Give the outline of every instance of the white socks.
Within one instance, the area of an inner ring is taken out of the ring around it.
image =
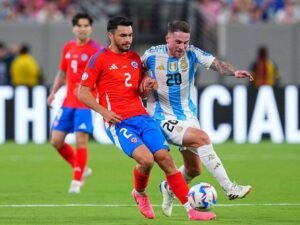
[[[192,209],[192,208],[189,202],[187,202],[184,204],[183,205],[187,212],[191,211],[189,210]]]
[[[192,181],[193,177],[189,176],[186,172],[184,165],[182,165],[179,169],[179,170],[183,176],[187,183],[188,184]]]
[[[197,150],[202,163],[208,170],[216,179],[222,187],[226,187],[231,182],[223,165],[220,159],[217,155],[213,148],[212,143],[208,145],[200,146]]]

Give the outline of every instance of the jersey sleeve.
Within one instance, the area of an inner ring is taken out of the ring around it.
[[[206,52],[196,47],[192,46],[191,47],[192,51],[196,58],[196,62],[200,64],[202,66],[207,69],[209,69],[211,65],[215,58],[212,54]]]
[[[142,62],[144,67],[147,68],[147,60],[148,56],[147,51],[142,55],[141,60]]]
[[[68,46],[69,45],[65,44],[62,51],[60,61],[59,69],[62,71],[66,72],[67,68],[67,65],[66,54],[68,50]]]
[[[151,77],[152,78],[154,78],[154,73],[151,69],[155,63],[155,56],[153,52],[155,49],[156,48],[152,47],[145,51],[145,52],[141,58],[143,70],[143,74],[145,74]]]
[[[94,88],[101,73],[101,61],[99,52],[95,54],[89,59],[89,60],[82,75],[81,80],[81,85],[86,86],[92,88]]]
[[[155,51],[155,47],[150,47],[152,48],[147,49],[143,55],[142,54],[141,60],[144,68],[147,70],[150,68],[149,63],[149,57],[150,59],[152,55],[153,57],[153,52]]]

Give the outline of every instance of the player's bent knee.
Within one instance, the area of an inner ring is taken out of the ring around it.
[[[82,148],[87,148],[87,143],[77,143],[76,146],[77,149]]]
[[[52,144],[53,146],[56,150],[60,150],[63,146],[63,142],[62,144],[55,143],[57,144]]]
[[[198,136],[197,139],[197,143],[198,141],[197,145],[199,145],[196,147],[204,146],[202,145],[207,145],[211,143],[211,141],[209,137],[205,132],[201,131]]]
[[[155,160],[157,163],[167,175],[170,174],[175,173],[177,170],[176,166],[172,158],[168,152],[166,151],[161,154],[156,154],[155,156]]]
[[[138,164],[139,163],[141,167],[146,168],[152,168],[154,164],[154,160],[153,157],[144,157],[146,158],[141,158],[138,160]]]
[[[162,162],[166,162],[173,161],[171,156],[170,155],[168,151],[158,151],[160,152],[156,152],[154,156],[155,158],[155,160],[157,163]]]
[[[186,172],[189,176],[194,178],[195,177],[199,176],[201,173],[201,168],[189,168],[191,169],[186,169]]]
[[[56,149],[59,149],[63,146],[64,142],[61,142],[54,139],[51,139],[50,142],[52,146]]]
[[[147,168],[152,168],[154,164],[154,161],[152,160],[153,161],[149,160],[143,160],[145,161],[141,161],[138,163],[142,166],[140,167]]]

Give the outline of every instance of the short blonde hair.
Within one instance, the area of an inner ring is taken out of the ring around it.
[[[172,21],[168,23],[168,33],[173,33],[179,31],[186,33],[190,33],[191,31],[191,27],[187,22],[179,20],[174,20],[176,21]]]

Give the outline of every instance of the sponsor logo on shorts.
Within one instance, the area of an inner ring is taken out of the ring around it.
[[[84,123],[80,124],[80,126],[78,128],[82,130],[86,130],[87,128],[86,124]]]

